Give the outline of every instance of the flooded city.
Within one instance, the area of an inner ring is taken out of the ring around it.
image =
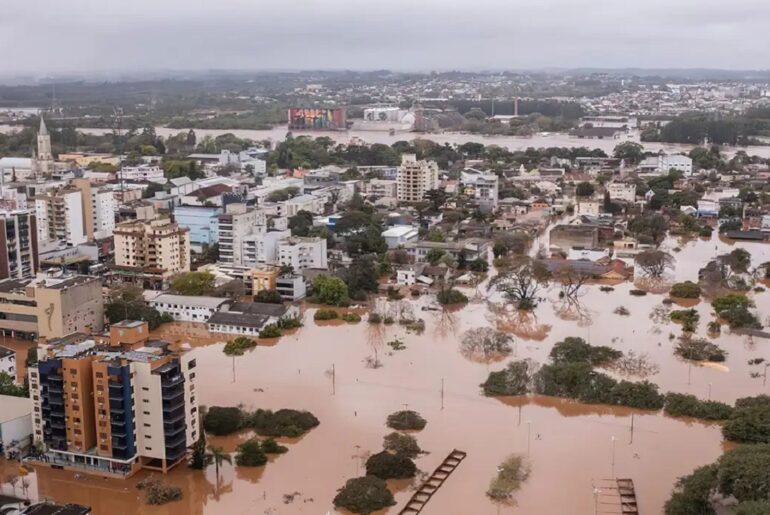
[[[367,457],[381,448],[387,414],[406,408],[418,411],[429,423],[415,435],[425,453],[415,460],[420,470],[429,474],[452,449],[464,450],[468,456],[455,473],[457,477],[433,497],[425,513],[590,513],[598,499],[594,490],[608,477],[634,477],[639,502],[645,513],[660,513],[677,477],[714,460],[726,449],[717,423],[667,417],[661,413],[600,405],[586,405],[559,398],[533,396],[492,399],[482,396],[479,387],[491,370],[501,369],[505,362],[486,364],[468,361],[459,350],[460,337],[466,330],[491,325],[514,333],[514,357],[545,362],[554,342],[576,335],[591,343],[647,355],[658,371],[648,378],[664,391],[682,392],[731,403],[737,398],[768,391],[761,377],[751,378],[750,358],[767,357],[766,340],[724,332],[715,340],[729,355],[720,366],[697,366],[674,356],[671,335],[680,335],[679,326],[656,317],[656,311],[671,309],[662,303],[667,294],[631,296],[632,283],[615,284],[613,292],[602,292],[598,285],[589,285],[579,300],[581,317],[564,316],[555,288],[544,292],[545,299],[533,313],[508,312],[493,307],[503,301],[483,284],[466,292],[472,301],[461,310],[420,310],[433,304],[428,297],[408,302],[427,325],[420,335],[399,326],[373,326],[368,323],[321,325],[313,320],[314,306],[304,310],[303,328],[231,359],[222,352],[224,341],[201,326],[174,322],[161,327],[156,335],[179,345],[189,346],[198,363],[201,405],[277,409],[286,407],[311,411],[322,423],[302,438],[284,440],[290,452],[272,459],[264,468],[248,469],[224,464],[218,482],[211,466],[204,473],[180,465],[169,474],[169,481],[184,490],[184,501],[160,507],[144,506],[135,487],[145,472],[126,482],[37,467],[30,489],[35,497],[90,504],[97,513],[335,513],[331,500],[345,480],[360,475]],[[501,460],[513,452],[530,457],[532,476],[509,504],[493,504],[484,493]],[[694,279],[705,255],[727,252],[735,246],[715,237],[711,240],[665,241],[664,247],[677,248],[676,280]],[[768,244],[742,244],[756,264],[770,260]],[[403,504],[417,485],[418,479],[393,483],[397,503]],[[247,434],[210,439],[231,453]],[[761,314],[770,313],[770,293],[752,295]],[[694,306],[704,320],[712,319],[710,304],[702,301]],[[393,350],[385,343],[396,338],[403,342],[403,350]],[[630,312],[624,317],[613,312],[621,304]],[[371,356],[376,356],[382,366],[371,368]],[[532,326],[542,332],[532,337]]]

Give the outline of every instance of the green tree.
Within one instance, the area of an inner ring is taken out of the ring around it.
[[[637,164],[644,158],[644,148],[641,144],[634,142],[625,142],[616,146],[613,153],[614,157],[618,159],[623,159],[632,164]]]
[[[408,457],[401,454],[392,454],[386,451],[382,451],[369,457],[366,463],[366,470],[367,476],[375,476],[385,480],[390,479],[404,479],[414,477],[417,470],[413,461]]]
[[[171,283],[171,291],[176,294],[194,296],[203,296],[210,295],[214,292],[215,286],[215,276],[209,272],[203,272],[195,271],[185,273],[174,278]]]
[[[255,438],[251,438],[238,446],[235,461],[238,466],[256,467],[261,466],[267,463],[267,457],[261,447],[259,440]]]
[[[595,192],[595,187],[590,182],[584,181],[577,184],[576,189],[576,195],[580,197],[591,197]]]
[[[438,264],[445,255],[446,254],[444,250],[439,248],[433,248],[426,254],[425,259],[429,264],[434,266]]]
[[[283,304],[283,300],[280,294],[277,290],[260,290],[254,297],[254,301],[264,303],[279,304]]]
[[[348,286],[341,278],[324,275],[319,275],[313,282],[313,299],[320,304],[335,306],[345,306],[349,304],[350,300],[348,290]]]
[[[289,218],[288,222],[288,226],[291,231],[292,235],[304,237],[308,236],[313,225],[313,214],[304,210],[299,210],[297,214]]]
[[[396,504],[395,500],[392,494],[388,489],[385,481],[374,476],[367,476],[348,480],[344,486],[338,492],[333,501],[335,507],[343,508],[353,513],[360,514],[369,514],[382,509]]]

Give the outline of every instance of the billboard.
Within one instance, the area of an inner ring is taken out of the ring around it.
[[[332,109],[324,108],[290,108],[288,112],[288,129],[307,130],[345,130],[347,126],[346,110],[343,108],[336,108]]]

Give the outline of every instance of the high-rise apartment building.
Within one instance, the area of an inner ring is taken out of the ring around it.
[[[84,243],[89,239],[86,230],[86,224],[81,191],[73,187],[66,187],[49,191],[42,195],[35,197],[35,204],[38,233],[38,239],[40,243],[61,242],[74,246]]]
[[[89,339],[66,339],[44,343],[38,350],[38,363],[28,369],[30,394],[33,404],[33,439],[44,446],[43,462],[66,468],[105,475],[126,477],[143,468],[165,472],[185,459],[188,449],[198,438],[200,429],[195,386],[195,360],[186,355],[170,351],[166,342],[149,341],[147,322],[125,321],[112,326],[109,342],[100,343]]]
[[[111,236],[115,226],[116,204],[112,190],[93,187],[88,179],[73,179],[68,186],[48,191],[35,197],[35,204],[38,232],[38,238],[41,243],[62,242],[72,246]]]
[[[36,218],[34,214],[25,210],[0,212],[0,280],[9,278],[18,279],[26,279],[34,276],[38,267],[38,251]]]
[[[434,161],[417,161],[415,154],[404,154],[402,157],[402,163],[398,170],[397,179],[397,197],[398,201],[407,202],[418,202],[423,200],[426,192],[430,190],[438,188],[438,164]]]
[[[243,251],[244,239],[249,235],[266,230],[267,220],[264,212],[253,208],[249,208],[244,204],[237,203],[227,205],[224,213],[218,216],[218,233],[219,259],[222,263],[236,265],[243,265]]]
[[[181,227],[167,218],[148,221],[134,221],[117,224],[114,233],[116,274],[145,278],[148,282],[164,282],[176,274],[190,271],[190,248],[189,229]]]

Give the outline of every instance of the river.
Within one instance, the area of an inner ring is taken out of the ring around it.
[[[337,131],[294,131],[294,135],[307,135],[315,137],[326,136],[338,143],[346,143],[359,140],[368,143],[381,143],[389,145],[397,141],[418,138],[427,139],[442,144],[460,145],[467,142],[474,142],[505,147],[512,151],[524,150],[530,147],[538,148],[551,147],[579,147],[600,148],[610,156],[616,146],[625,141],[640,142],[638,131],[627,138],[594,140],[577,138],[564,133],[543,133],[530,137],[499,136],[495,135],[488,136],[454,132],[421,134],[404,131],[398,131],[392,135],[387,131],[359,130]],[[224,134],[230,133],[242,138],[258,141],[267,140],[273,143],[283,141],[288,131],[287,126],[277,126],[268,130],[254,130],[236,129],[228,130],[194,129],[199,141],[206,136],[215,137]],[[687,153],[692,149],[692,145],[644,142],[645,150],[650,152]],[[751,147],[723,147],[723,153],[730,157],[740,150],[765,158],[770,158],[770,146],[753,146]],[[158,126],[154,128],[159,136],[167,137],[190,129],[173,129]],[[112,130],[99,128],[79,128],[81,132],[93,134],[105,134]],[[0,132],[11,132],[17,128],[13,126],[0,125]]]

